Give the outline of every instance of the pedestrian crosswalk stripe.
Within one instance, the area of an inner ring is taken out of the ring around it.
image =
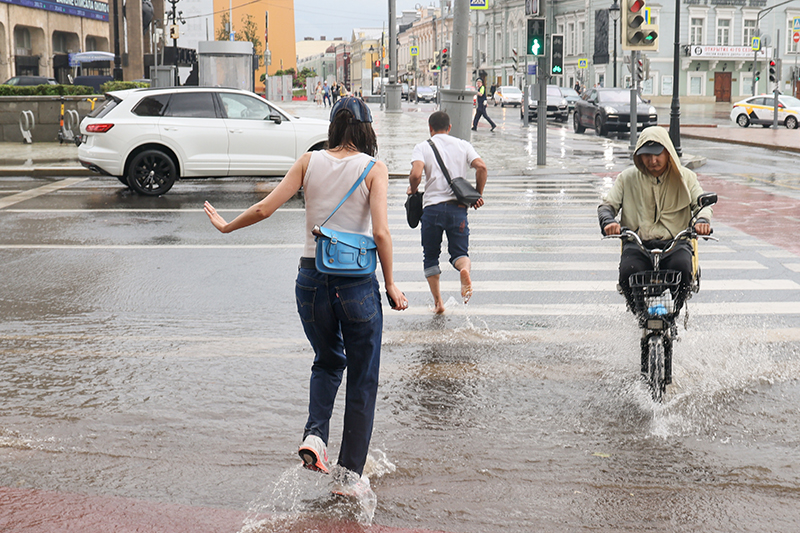
[[[480,292],[578,292],[582,293],[597,292],[616,292],[617,279],[613,278],[593,281],[569,280],[544,280],[536,281],[522,280],[486,281],[473,279],[473,289],[476,294]],[[762,290],[775,291],[800,290],[800,284],[792,280],[784,279],[727,279],[723,280],[702,280],[701,287],[702,292],[715,291],[758,291]],[[404,282],[402,288],[403,292],[429,292],[428,282]],[[460,283],[456,281],[441,281],[441,290],[449,292],[460,292]],[[800,307],[796,311],[800,314]]]
[[[580,246],[575,245],[563,246],[556,242],[542,242],[538,244],[533,240],[527,244],[523,244],[504,246],[493,246],[487,245],[483,246],[479,243],[470,246],[469,255],[474,259],[486,254],[506,254],[510,255],[519,254],[534,254],[538,255],[551,254],[606,254],[620,257],[620,248],[618,244],[602,242],[598,239],[598,243],[594,245]],[[394,255],[407,254],[418,254],[421,261],[422,247],[419,243],[417,246],[393,246]],[[701,261],[703,266],[703,255],[733,253],[731,249],[723,246],[716,245],[700,249]],[[591,262],[587,259],[587,265]],[[498,237],[498,241],[503,239]]]
[[[459,304],[447,307],[446,316],[467,316],[471,317],[490,316],[587,316],[624,315],[629,314],[623,303],[606,304],[590,303],[568,304],[526,304],[476,305],[472,301],[467,305]],[[800,301],[780,302],[765,301],[753,302],[726,302],[714,303],[698,302],[691,300],[688,305],[690,316],[731,316],[754,315],[800,315]],[[406,316],[413,315],[430,316],[432,307],[425,305],[413,305],[397,316]],[[384,319],[395,316],[387,313]],[[631,314],[631,320],[635,320]]]
[[[556,272],[567,271],[618,271],[619,261],[598,262],[594,261],[588,263],[584,261],[573,262],[563,261],[542,262],[532,261],[528,262],[520,261],[475,261],[472,268],[472,272],[523,271],[552,271]],[[702,262],[702,267],[711,270],[765,270],[769,268],[756,261],[736,260],[707,260]],[[392,268],[396,272],[416,271],[423,272],[422,261],[412,262],[399,262],[395,261]]]

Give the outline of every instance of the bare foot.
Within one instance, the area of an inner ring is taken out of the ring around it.
[[[472,295],[472,287],[470,275],[469,271],[465,268],[460,271],[461,287],[461,294],[464,304],[468,303]]]
[[[435,302],[434,313],[438,315],[441,315],[445,313],[445,307],[443,302],[441,301],[437,301],[439,302]]]

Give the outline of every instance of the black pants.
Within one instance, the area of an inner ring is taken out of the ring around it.
[[[482,116],[488,121],[492,128],[496,128],[496,125],[488,115],[486,111],[486,107],[484,105],[483,107],[479,106],[476,111],[476,113],[474,117],[472,129],[477,129],[478,122]]]
[[[673,296],[676,310],[680,310],[686,297],[692,277],[692,264],[693,252],[690,242],[681,242],[670,252],[662,256],[660,263],[660,270],[675,270],[681,272],[681,279],[678,294]],[[653,265],[650,256],[646,254],[634,243],[624,243],[619,268],[619,283],[631,309],[634,309],[632,296],[629,284],[629,278],[632,274],[653,269]],[[651,241],[644,244],[649,248],[663,248],[664,241]]]

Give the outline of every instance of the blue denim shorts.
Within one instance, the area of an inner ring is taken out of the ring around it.
[[[439,263],[443,234],[447,234],[448,250],[451,264],[455,267],[455,262],[462,257],[468,257],[469,237],[469,229],[467,217],[467,207],[446,202],[425,207],[421,219],[421,236],[424,258],[423,264],[425,277],[435,276],[441,273]]]

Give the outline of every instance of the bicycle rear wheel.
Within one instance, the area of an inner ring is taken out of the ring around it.
[[[646,376],[653,400],[656,402],[661,402],[663,398],[666,388],[665,363],[665,351],[664,340],[661,335],[654,335],[648,338],[647,349],[647,369]]]

